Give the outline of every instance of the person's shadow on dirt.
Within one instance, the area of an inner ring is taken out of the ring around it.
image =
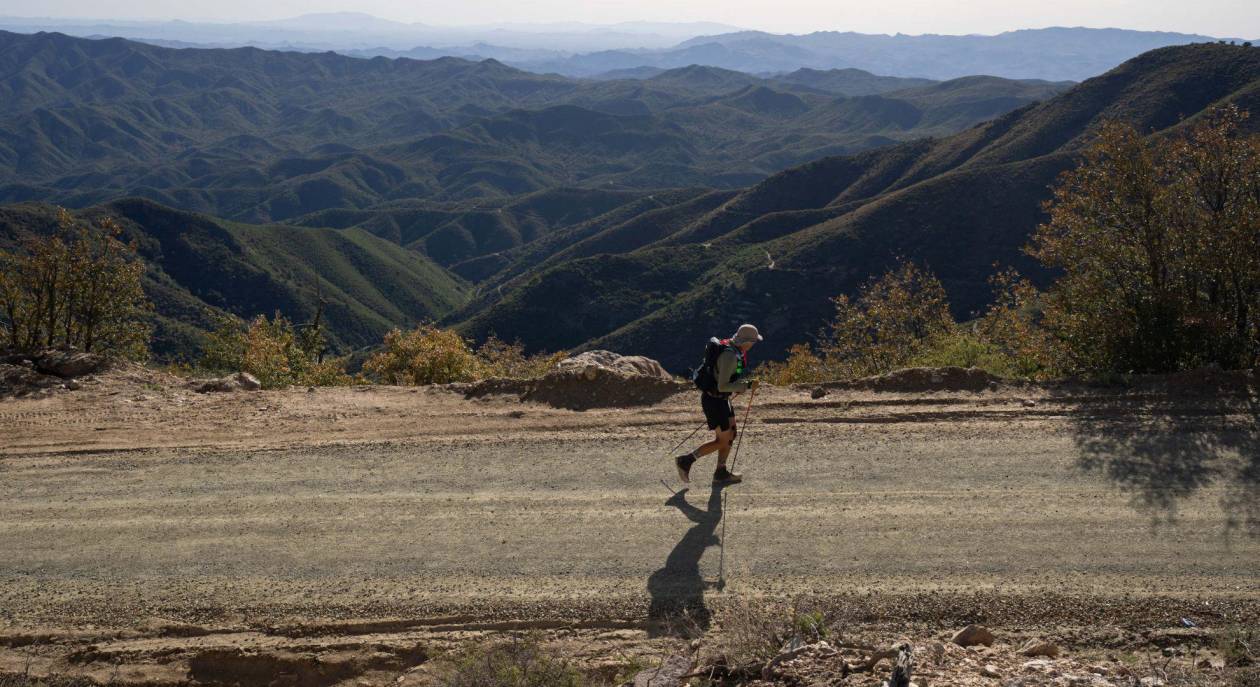
[[[722,518],[722,492],[725,485],[714,484],[708,500],[707,510],[701,510],[687,502],[685,487],[665,503],[679,509],[685,516],[696,524],[688,530],[668,555],[663,567],[648,577],[647,588],[651,598],[649,612],[649,636],[675,635],[691,635],[708,629],[712,616],[704,601],[704,592],[711,584],[705,582],[700,569],[701,558],[708,547],[723,545],[716,533]]]

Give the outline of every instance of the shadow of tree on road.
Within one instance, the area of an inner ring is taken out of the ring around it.
[[[1200,372],[1138,381],[1131,386],[1112,390],[1060,390],[1055,400],[1073,407],[1070,419],[1074,441],[1081,452],[1076,465],[1085,472],[1101,474],[1131,496],[1136,508],[1151,515],[1156,523],[1177,521],[1179,504],[1206,488],[1220,488],[1225,534],[1241,531],[1253,537],[1260,537],[1260,403],[1257,399],[1258,386],[1253,373]]]
[[[667,556],[664,566],[649,577],[647,587],[651,599],[649,611],[649,634],[653,636],[672,635],[687,635],[697,631],[707,630],[711,621],[711,613],[705,602],[704,592],[711,585],[705,582],[700,569],[701,558],[708,547],[722,545],[716,531],[722,519],[723,485],[714,485],[709,496],[707,510],[702,510],[690,504],[686,499],[687,489],[682,489],[665,503],[677,508],[689,519],[696,524],[687,531]]]

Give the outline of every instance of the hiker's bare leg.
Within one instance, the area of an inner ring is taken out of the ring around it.
[[[715,439],[708,442],[696,449],[693,455],[699,458],[718,450],[720,457],[720,461],[724,461],[724,456],[730,451],[730,442],[733,436],[733,430],[716,430],[715,435]]]
[[[732,420],[730,429],[719,435],[723,438],[723,442],[718,451],[717,468],[725,467],[727,459],[731,451],[733,441],[737,431],[736,422]]]

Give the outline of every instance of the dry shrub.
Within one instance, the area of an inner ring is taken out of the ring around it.
[[[442,329],[430,324],[424,324],[406,333],[396,329],[386,334],[381,350],[364,363],[364,371],[385,383],[393,385],[423,385],[473,381],[478,378],[480,365],[477,357],[466,340],[453,330]]]
[[[393,331],[386,335],[382,349],[365,363],[364,370],[378,380],[392,385],[419,385],[477,381],[486,378],[534,379],[542,376],[564,357],[565,353],[527,355],[521,342],[508,343],[492,336],[476,350],[454,330],[442,329],[430,324],[425,324],[409,332]]]
[[[1013,270],[1000,271],[991,278],[995,301],[981,318],[961,325],[953,322],[942,285],[931,272],[907,263],[865,286],[853,301],[843,296],[836,299],[837,315],[817,351],[805,343],[793,346],[786,361],[764,365],[758,372],[772,384],[781,385],[851,379],[885,373],[904,366],[977,368],[1002,378],[1044,379],[1061,374],[1066,368],[1067,354],[1060,341],[1042,326],[1041,293]]]
[[[98,683],[87,678],[67,677],[34,677],[27,675],[0,675],[0,687],[95,687]]]
[[[954,326],[944,288],[934,274],[909,262],[902,262],[897,268],[861,287],[855,299],[842,295],[834,298],[835,314],[816,351],[806,344],[795,346],[786,362],[766,364],[762,373],[775,384],[806,383],[855,378],[878,374],[907,365],[912,358],[926,350],[931,343],[950,334]]]
[[[199,368],[216,373],[243,371],[256,376],[265,388],[282,388],[289,385],[324,386],[350,385],[354,381],[345,371],[345,360],[341,358],[322,359],[324,346],[318,316],[312,326],[300,330],[278,312],[270,319],[260,314],[246,325],[241,319],[220,315],[218,325],[207,338]]]
[[[545,352],[532,355],[526,355],[522,342],[508,343],[492,335],[477,349],[476,354],[481,365],[481,374],[482,378],[493,377],[516,379],[536,379],[543,376],[568,354],[562,351],[550,354]]]
[[[716,615],[717,631],[711,646],[712,658],[722,657],[727,665],[742,665],[765,662],[794,645],[811,643],[827,638],[830,633],[830,623],[825,613],[810,603],[800,600],[787,603],[768,601],[757,601],[736,597],[721,606]]]
[[[531,635],[477,646],[460,654],[436,661],[433,673],[435,683],[441,687],[582,687],[587,684],[583,674],[562,658],[544,647],[537,636]]]

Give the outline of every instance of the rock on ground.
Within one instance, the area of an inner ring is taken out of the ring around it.
[[[636,675],[633,682],[634,687],[678,687],[681,683],[681,677],[691,671],[692,661],[687,656],[675,655],[666,658],[658,668],[643,670]]]
[[[233,375],[208,380],[195,384],[194,390],[200,393],[225,392],[232,392],[240,390],[252,391],[261,389],[261,383],[257,378],[247,372],[240,372]]]
[[[522,395],[522,400],[545,403],[557,407],[579,410],[608,407],[622,407],[654,404],[690,387],[685,384],[674,380],[657,361],[640,356],[623,356],[607,351],[589,351],[561,361],[541,379],[537,380]]]
[[[68,350],[49,350],[41,353],[33,358],[35,368],[41,372],[64,378],[72,378],[101,371],[107,364],[107,359],[103,356],[97,354]]]
[[[1060,652],[1060,648],[1052,642],[1039,639],[1031,639],[1020,648],[1020,653],[1026,656],[1033,657],[1046,657],[1053,658],[1058,656]]]
[[[984,626],[972,624],[960,630],[954,634],[951,641],[956,644],[964,647],[978,645],[991,646],[995,639],[991,631]]]

